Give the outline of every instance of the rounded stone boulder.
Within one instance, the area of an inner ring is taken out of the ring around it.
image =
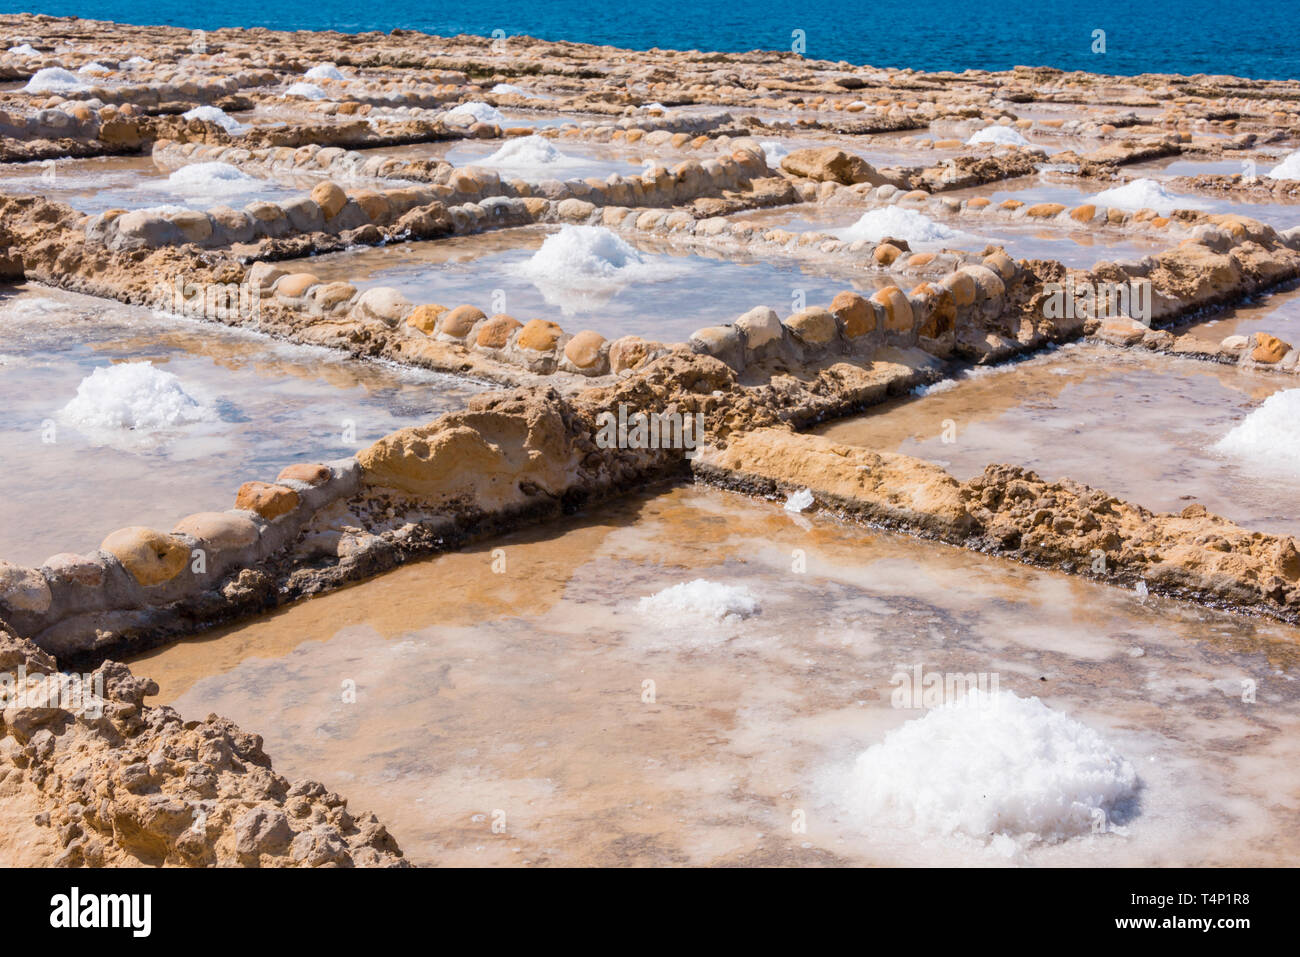
[[[814,307],[809,307],[785,319],[785,326],[803,343],[815,346],[825,346],[834,341],[838,334],[836,320],[828,310]]]
[[[432,336],[436,330],[439,317],[448,311],[445,306],[434,304],[422,304],[416,307],[407,318],[407,325],[419,331],[427,336]]]
[[[17,612],[43,613],[50,608],[52,597],[47,581],[39,571],[0,560],[0,605]]]
[[[174,526],[173,533],[183,534],[195,539],[207,546],[224,550],[233,550],[248,547],[258,540],[258,527],[246,516],[231,512],[201,512],[185,517]]]
[[[636,336],[625,336],[611,342],[609,350],[609,356],[611,369],[615,374],[635,369],[647,362],[657,350],[657,346]]]
[[[772,343],[782,341],[784,337],[784,328],[776,311],[766,306],[759,306],[750,310],[738,318],[735,324],[744,334],[747,346],[752,351],[761,349]]]
[[[365,290],[357,299],[351,311],[358,318],[379,320],[391,326],[398,325],[413,309],[415,305],[396,289],[381,286]]]
[[[734,324],[701,328],[690,335],[688,344],[694,352],[714,357],[738,370],[743,369],[744,362],[745,340],[743,335]]]
[[[959,308],[971,305],[975,300],[977,289],[974,279],[962,270],[949,274],[940,281],[940,285],[947,289],[951,292],[955,306]]]
[[[470,333],[475,325],[486,318],[485,314],[479,309],[470,305],[462,305],[451,310],[444,315],[439,330],[440,334],[457,339],[463,339]]]
[[[1001,277],[988,266],[966,266],[960,272],[969,276],[974,282],[982,300],[993,300],[1000,299],[1005,293],[1005,285]]]
[[[1260,332],[1254,334],[1254,348],[1251,354],[1251,359],[1256,362],[1266,364],[1274,364],[1280,362],[1292,348],[1289,344],[1278,338],[1267,333]]]
[[[559,325],[551,321],[539,319],[533,319],[524,325],[515,343],[521,348],[537,352],[548,352],[554,349],[563,331]]]
[[[883,307],[885,314],[885,326],[887,331],[897,333],[907,333],[912,330],[914,319],[911,305],[905,293],[897,287],[890,286],[879,290],[871,296],[871,301]]]
[[[481,349],[499,350],[506,346],[512,333],[516,330],[522,328],[523,324],[513,317],[503,313],[494,315],[478,325],[475,338],[475,344]]]
[[[592,330],[582,330],[565,344],[564,356],[570,366],[580,372],[590,375],[603,374],[608,365],[605,337]]]
[[[292,512],[300,505],[300,498],[297,491],[286,486],[254,481],[243,483],[237,493],[235,508],[239,510],[251,511],[265,519],[272,521]]]
[[[277,477],[277,482],[282,482],[287,480],[296,481],[315,487],[323,484],[329,481],[333,475],[332,469],[328,465],[317,463],[300,463],[284,467]]]
[[[333,219],[346,205],[348,197],[342,188],[330,181],[325,181],[316,185],[310,193],[310,197],[319,207],[325,219]]]
[[[835,296],[830,307],[830,312],[835,318],[845,338],[851,340],[858,339],[875,331],[876,323],[875,311],[867,300],[856,292],[844,291]]]
[[[320,283],[319,278],[312,273],[295,273],[282,277],[275,285],[275,295],[285,298],[295,299],[301,297],[310,288]]]
[[[147,527],[135,526],[117,530],[104,539],[100,546],[101,550],[113,556],[142,587],[163,584],[178,576],[189,562],[190,550],[184,543],[172,536]]]

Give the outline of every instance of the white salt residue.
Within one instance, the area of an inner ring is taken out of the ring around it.
[[[284,93],[284,97],[297,97],[312,100],[323,100],[328,98],[329,94],[320,87],[312,83],[299,81],[291,85]]]
[[[1133,211],[1145,208],[1153,210],[1162,215],[1170,215],[1176,208],[1193,209],[1200,208],[1190,197],[1171,195],[1158,181],[1148,178],[1140,178],[1121,186],[1103,191],[1090,198],[1089,202],[1110,207]]]
[[[140,56],[134,56],[125,61],[124,66],[133,69],[137,69],[152,65],[153,61]]]
[[[182,118],[187,120],[196,119],[213,122],[232,135],[236,135],[247,131],[248,126],[239,122],[227,114],[219,107],[208,105],[204,105],[192,109],[182,114]]]
[[[515,170],[533,170],[539,167],[549,167],[561,165],[570,159],[562,153],[545,137],[538,135],[529,135],[508,140],[492,154],[480,160],[475,160],[474,165],[508,168]]]
[[[323,63],[314,66],[305,72],[304,77],[309,80],[344,80],[346,76],[332,63]]]
[[[1264,474],[1300,478],[1300,388],[1275,392],[1217,443],[1213,447],[1215,451],[1231,457],[1250,470]]]
[[[1135,795],[1138,782],[1134,768],[1093,729],[1044,705],[1037,697],[1022,698],[1009,691],[984,692],[975,687],[961,699],[940,706],[894,730],[859,756],[848,778],[843,799],[865,825],[908,829],[924,837],[976,839],[1006,851],[1034,843],[1053,843],[1090,833],[1097,822],[1108,822]]]
[[[548,238],[531,258],[513,268],[517,274],[533,283],[548,302],[559,307],[567,315],[605,303],[630,282],[657,282],[680,275],[684,267],[661,257],[646,256],[605,227],[566,225]]]
[[[814,497],[809,489],[805,488],[800,490],[790,493],[784,505],[784,509],[790,511],[798,513],[802,512],[813,505],[814,501]]]
[[[113,72],[109,67],[97,62],[91,62],[80,67],[77,72],[84,75],[107,75]]]
[[[510,94],[528,96],[528,92],[522,88],[516,85],[505,83],[500,83],[492,87],[490,92],[494,94]]]
[[[213,203],[244,194],[267,185],[265,182],[249,175],[228,163],[213,161],[183,166],[170,174],[166,180],[148,183],[149,188],[184,196],[195,202]]]
[[[447,112],[448,117],[457,116],[463,119],[470,119],[474,122],[482,122],[502,125],[506,122],[504,116],[495,107],[480,101],[472,101],[451,107]]]
[[[61,93],[82,91],[88,88],[76,75],[65,69],[54,67],[48,67],[37,71],[23,88],[25,92],[38,93]]]
[[[1030,142],[1014,127],[998,125],[992,125],[981,130],[972,135],[966,142],[967,145],[989,144],[1000,145],[1029,146]]]
[[[17,55],[24,56],[35,56],[40,55],[38,51],[29,44],[25,43],[20,45],[9,48],[7,52]]]
[[[763,150],[768,167],[772,169],[778,169],[781,159],[789,153],[788,147],[778,141],[762,141],[760,145]]]
[[[96,369],[79,384],[76,395],[60,412],[60,417],[69,424],[83,431],[94,432],[126,430],[155,431],[197,422],[216,420],[216,412],[187,393],[174,374],[154,367],[151,361],[122,363]]]
[[[759,614],[760,604],[757,597],[748,589],[742,586],[733,586],[701,579],[691,581],[669,587],[653,595],[641,598],[638,604],[639,613],[661,619],[676,619],[682,616],[731,623]]]
[[[1284,180],[1300,180],[1300,150],[1287,156],[1281,163],[1266,174],[1266,178]]]
[[[936,222],[917,211],[891,206],[868,211],[854,225],[831,232],[842,239],[851,242],[861,240],[875,243],[887,238],[900,239],[910,243],[925,243],[952,240],[964,235],[960,231]]]
[[[947,378],[930,384],[919,385],[911,390],[911,394],[915,396],[922,397],[932,394],[945,392],[956,388],[959,384],[959,380],[951,378]]]

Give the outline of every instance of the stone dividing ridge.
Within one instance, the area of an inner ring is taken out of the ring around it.
[[[157,294],[158,277],[254,285],[265,295],[257,329],[275,336],[487,379],[516,388],[473,398],[466,409],[390,435],[347,459],[293,467],[237,490],[231,510],[182,517],[169,532],[135,526],[112,532],[91,555],[56,554],[35,570],[0,561],[0,621],[36,644],[0,634],[4,667],[102,666],[111,703],[107,722],[55,708],[4,712],[1,785],[28,800],[59,838],[59,863],[395,864],[401,852],[373,818],[360,826],[319,784],[290,787],[268,769],[259,740],[214,717],[182,726],[172,711],[143,706],[147,683],[105,659],[373,575],[405,561],[556,516],[659,479],[688,477],[766,497],[808,487],[820,511],[1086,576],[1098,550],[1108,559],[1105,581],[1300,623],[1300,555],[1294,538],[1247,531],[1197,506],[1163,515],[1067,480],[1048,484],[1027,470],[996,464],[968,483],[918,459],[840,445],[797,430],[877,403],[962,362],[991,362],[1084,335],[1126,346],[1295,373],[1297,350],[1264,331],[1212,345],[1109,314],[1051,318],[1046,283],[1149,283],[1158,326],[1300,278],[1300,230],[1281,232],[1242,216],[1114,210],[942,196],[944,192],[1023,175],[1046,158],[1037,149],[975,150],[927,166],[874,168],[826,140],[961,119],[1096,138],[1101,148],[1052,157],[1080,178],[1114,178],[1123,165],[1181,153],[1242,155],[1296,127],[1300,84],[1164,76],[1116,79],[1038,70],[927,75],[822,63],[780,54],[625,54],[606,48],[513,39],[502,57],[481,37],[446,40],[436,57],[420,35],[260,34],[250,47],[241,31],[212,31],[203,54],[188,52],[190,31],[3,16],[0,22],[44,49],[35,59],[0,53],[0,78],[29,79],[37,69],[93,63],[90,53],[55,50],[46,36],[74,36],[175,63],[147,64],[130,84],[98,80],[69,95],[0,92],[0,158],[152,151],[164,166],[214,159],[252,168],[319,173],[312,196],[242,211],[219,209],[152,218],[124,212],[88,218],[46,199],[0,197],[0,279],[37,281],[128,302],[177,307]],[[554,322],[410,301],[391,288],[366,289],[280,268],[275,261],[352,245],[420,240],[533,223],[594,224],[724,251],[742,249],[862,265],[869,276],[922,278],[909,292],[891,284],[867,297],[850,291],[784,318],[761,307],[674,344],[564,330]],[[535,98],[489,92],[493,82],[535,82],[561,111],[619,118],[568,126],[554,136],[715,154],[635,177],[530,185],[439,162],[366,157],[355,148],[463,137],[498,139],[526,132],[428,109],[471,101],[538,109]],[[726,217],[747,208],[803,204],[912,208],[937,218],[1164,237],[1176,245],[1136,262],[1101,262],[1088,271],[1011,258],[999,249],[913,254],[904,241],[846,242],[828,234],[762,229]],[[689,463],[680,449],[600,448],[598,416],[620,408],[705,415],[704,450]],[[232,136],[214,123],[174,115],[204,102],[233,110],[259,108],[312,118]],[[355,81],[322,80],[328,100],[286,101],[285,85],[325,58],[357,70]],[[771,170],[755,137],[790,133],[827,144],[797,149]],[[114,755],[97,804],[83,792],[82,754]],[[1016,118],[1010,109],[1025,103],[1088,105],[1084,119]],[[767,110],[789,116],[675,115],[649,102]],[[1193,177],[1190,186],[1237,193],[1256,190],[1238,178]],[[357,177],[415,179],[417,187],[345,189]],[[963,150],[961,140],[910,141],[918,152]],[[251,793],[258,805],[244,814],[226,799]]]

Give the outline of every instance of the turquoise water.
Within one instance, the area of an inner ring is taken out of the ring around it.
[[[0,8],[135,23],[180,25],[200,29],[235,26],[281,29],[332,29],[351,33],[402,28],[439,34],[516,35],[610,44],[638,49],[661,48],[735,51],[791,49],[795,31],[802,31],[806,57],[928,70],[1002,69],[1029,64],[1128,76],[1140,73],[1233,74],[1274,80],[1300,77],[1300,20],[1294,0],[1261,0],[1229,6],[1210,0],[1095,0],[1039,0],[1035,4],[995,5],[956,0],[877,0],[869,5],[841,2],[802,6],[775,0],[751,0],[747,3],[701,0],[659,8],[624,10],[602,0],[463,0],[455,3],[390,0],[382,4],[358,4],[347,0],[235,0],[197,7],[187,0],[6,0]],[[1092,53],[1095,30],[1105,30],[1106,53]]]

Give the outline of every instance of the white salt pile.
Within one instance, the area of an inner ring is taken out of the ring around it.
[[[967,145],[989,144],[1000,145],[1029,146],[1030,142],[1014,127],[998,125],[992,125],[976,132],[966,141]]]
[[[84,75],[107,75],[113,72],[109,67],[97,62],[93,62],[83,65],[78,69],[78,73]]]
[[[139,56],[132,56],[123,65],[131,69],[137,69],[152,65],[152,61],[146,58]]]
[[[150,185],[150,188],[161,190],[187,197],[199,202],[216,201],[246,193],[266,186],[265,182],[249,175],[230,164],[216,161],[185,165],[169,175],[167,179]]]
[[[566,283],[581,284],[590,282],[623,281],[646,273],[647,262],[640,252],[606,227],[565,225],[557,232],[548,237],[530,259],[520,266],[520,272],[528,278],[562,284]]]
[[[240,123],[219,107],[208,105],[203,105],[192,109],[182,114],[182,118],[188,120],[196,119],[213,122],[232,135],[236,135],[246,132],[249,127]]]
[[[494,94],[506,94],[521,95],[525,96],[529,95],[526,90],[516,85],[505,83],[499,83],[492,87],[490,92]]]
[[[10,47],[7,52],[17,55],[24,56],[38,56],[40,52],[29,44],[25,43],[17,46]]]
[[[701,579],[691,581],[669,587],[653,595],[641,598],[638,604],[638,613],[660,619],[677,620],[684,616],[716,622],[732,623],[749,618],[759,613],[761,607],[758,598],[748,589],[742,586],[733,586]]]
[[[491,123],[501,125],[505,124],[505,118],[496,108],[486,103],[478,101],[473,101],[457,105],[448,110],[446,116],[450,118],[455,117],[462,121]]]
[[[75,396],[59,413],[63,421],[83,431],[92,432],[126,430],[153,431],[171,428],[195,422],[216,420],[215,411],[188,394],[174,374],[154,367],[150,361],[122,363],[96,369],[80,383]]]
[[[37,71],[23,88],[25,92],[36,93],[61,93],[82,91],[88,88],[76,75],[67,70],[56,67],[48,67]]]
[[[1158,181],[1148,178],[1140,178],[1121,186],[1103,191],[1090,198],[1089,202],[1105,206],[1134,211],[1145,208],[1153,210],[1162,215],[1169,215],[1177,208],[1192,209],[1201,208],[1190,198],[1169,193]]]
[[[1300,477],[1300,388],[1274,393],[1216,444],[1214,450],[1235,459],[1241,464],[1252,470],[1271,475]]]
[[[1266,174],[1267,178],[1283,180],[1300,180],[1300,150],[1287,156],[1281,163]]]
[[[781,159],[789,153],[788,149],[785,145],[778,141],[763,141],[759,144],[763,150],[768,167],[772,169],[778,169]]]
[[[890,206],[869,211],[851,226],[831,232],[845,241],[862,241],[877,242],[889,238],[903,240],[909,243],[931,243],[956,239],[963,235],[960,231],[936,222],[917,211]]]
[[[526,171],[535,170],[542,167],[553,167],[563,165],[569,158],[562,153],[545,137],[538,135],[530,135],[508,140],[496,151],[483,159],[475,161],[474,165],[479,165]]]
[[[805,488],[800,490],[790,493],[784,505],[784,509],[793,512],[802,512],[813,505],[814,501],[814,497],[812,493],[809,489]]]
[[[332,63],[323,63],[314,66],[305,72],[304,77],[309,80],[345,80],[344,74]]]
[[[1009,691],[984,692],[972,688],[963,699],[942,705],[892,731],[857,758],[844,799],[865,825],[908,829],[922,837],[965,837],[997,845],[1053,843],[1092,832],[1097,821],[1111,821],[1115,810],[1135,795],[1138,783],[1135,769],[1094,730],[1044,705],[1037,697],[1022,698]]]
[[[303,98],[311,100],[323,100],[328,98],[329,94],[320,87],[312,83],[299,81],[292,84],[286,91],[283,96]]]

